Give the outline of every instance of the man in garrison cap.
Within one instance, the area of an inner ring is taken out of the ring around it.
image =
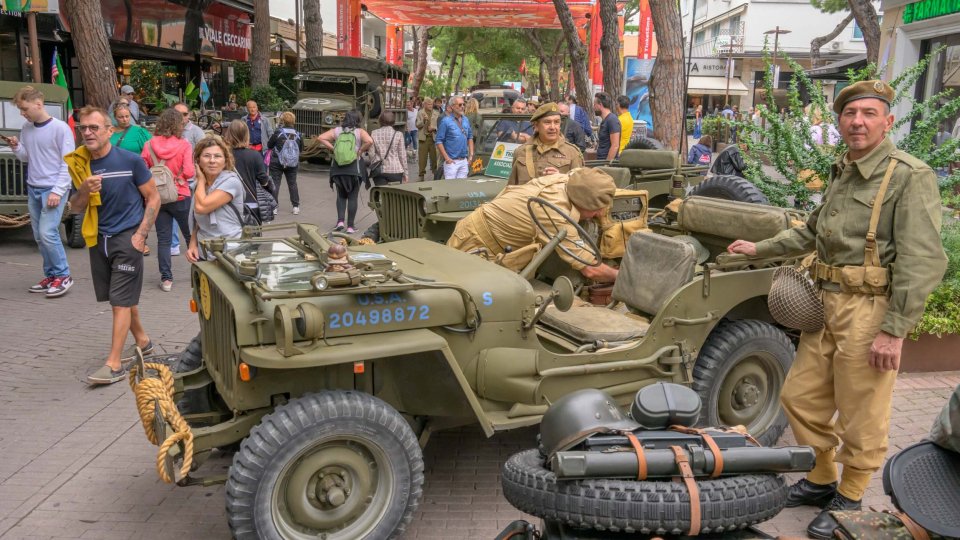
[[[926,163],[896,148],[888,136],[895,120],[889,109],[895,92],[881,80],[868,80],[845,87],[835,101],[841,135],[849,150],[832,165],[830,180],[821,205],[812,212],[805,227],[794,228],[756,244],[737,239],[727,250],[765,258],[816,252],[817,260],[810,271],[822,292],[826,324],[821,331],[801,334],[797,352],[780,398],[798,443],[813,447],[817,454],[815,468],[789,490],[787,507],[809,505],[824,508],[806,529],[811,538],[829,538],[832,531],[827,511],[858,510],[872,474],[882,465],[887,449],[892,392],[900,363],[902,341],[920,319],[926,298],[943,276],[947,260],[940,240],[941,203],[935,174]]]
[[[605,213],[612,202],[616,188],[614,180],[607,174],[597,169],[577,168],[566,174],[554,174],[539,177],[519,186],[508,185],[497,197],[481,206],[459,222],[447,245],[459,250],[483,255],[514,271],[522,270],[541,247],[551,240],[534,223],[527,209],[527,201],[534,196],[555,204],[576,222],[598,217]],[[585,248],[577,230],[557,215],[547,214],[543,207],[535,204],[533,208],[541,223],[556,223],[558,227],[566,229],[564,246],[583,260],[594,261],[594,256]],[[557,255],[585,277],[600,282],[611,283],[616,280],[617,270],[605,264],[589,267],[558,248]]]
[[[547,103],[539,107],[530,118],[535,130],[533,138],[514,150],[514,160],[508,182],[511,185],[524,184],[537,177],[560,173],[566,173],[585,164],[580,149],[565,140],[561,131],[562,119],[558,106],[554,103]]]

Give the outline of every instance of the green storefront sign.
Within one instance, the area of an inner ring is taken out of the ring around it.
[[[520,145],[515,143],[498,142],[492,153],[485,171],[485,174],[492,177],[505,179],[509,177],[512,167],[514,150]]]
[[[903,13],[903,22],[906,24],[960,12],[960,0],[922,0],[905,6]]]

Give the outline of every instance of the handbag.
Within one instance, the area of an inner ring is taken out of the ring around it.
[[[382,175],[383,161],[389,156],[396,139],[398,132],[395,131],[388,147],[387,153],[382,157],[380,157],[379,150],[374,144],[374,149],[379,160],[371,163],[368,167],[368,178],[375,178]]]
[[[250,212],[255,214],[258,221],[257,225],[264,223],[273,221],[274,217],[274,211],[278,206],[278,202],[272,193],[258,183],[254,181],[256,189],[255,193],[251,193],[245,182],[241,182],[246,192],[252,195],[257,201],[258,206],[255,213],[253,208],[247,207]]]

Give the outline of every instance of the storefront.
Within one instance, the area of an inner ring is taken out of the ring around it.
[[[137,60],[155,60],[163,63],[164,93],[176,95],[192,80],[198,85],[200,74],[206,78],[215,105],[223,104],[231,91],[232,75],[229,64],[234,61],[248,61],[251,49],[252,3],[245,0],[222,0],[211,2],[152,0],[101,0],[102,12],[117,72],[117,86],[130,82],[132,63]],[[75,107],[85,103],[75,51],[70,36],[70,26],[65,13],[37,15],[42,77],[48,77],[54,49],[58,50],[72,90]],[[3,13],[0,17],[0,80],[30,81],[30,60],[25,17],[19,14]]]
[[[722,109],[725,104],[741,106],[742,98],[749,95],[749,90],[736,72],[738,62],[734,59],[731,77],[726,77],[727,67],[726,59],[720,58],[696,58],[691,61],[687,93],[688,97],[688,108],[694,109],[701,105],[706,113]]]
[[[931,0],[912,2],[901,0],[887,0],[880,3],[885,15],[881,27],[880,64],[887,66],[883,76],[887,80],[891,80],[913,66],[930,53],[944,47],[932,60],[926,72],[917,82],[914,91],[914,99],[921,100],[945,91],[951,91],[955,97],[960,91],[960,3]],[[960,120],[960,113],[948,119],[940,129],[949,132],[953,131]],[[908,114],[910,106],[904,99],[893,111],[898,118]],[[903,131],[909,130],[909,126],[904,126]]]

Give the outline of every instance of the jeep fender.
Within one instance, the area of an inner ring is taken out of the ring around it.
[[[252,366],[265,369],[284,369],[332,366],[374,359],[380,359],[420,353],[438,353],[442,356],[486,436],[490,438],[494,433],[493,424],[484,412],[476,396],[445,339],[429,329],[413,329],[409,330],[389,332],[379,335],[376,340],[358,340],[356,336],[332,338],[319,342],[314,347],[301,347],[305,353],[290,358],[284,357],[275,346],[246,347],[241,349],[240,356],[242,361]]]

